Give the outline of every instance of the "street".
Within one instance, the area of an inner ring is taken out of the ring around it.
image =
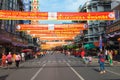
[[[120,0],[62,0],[64,1],[58,0],[0,0],[0,80],[120,80]]]
[[[80,59],[73,56],[66,56],[63,54],[57,53],[53,53],[55,54],[48,54],[42,58],[29,60],[25,62],[20,64],[20,68],[16,69],[14,65],[9,68],[11,69],[5,69],[1,68],[0,71],[0,80],[120,80],[120,72],[119,65],[111,67],[107,64],[106,65],[106,71],[108,71],[104,74],[100,74],[99,71],[99,64],[94,61],[90,64],[84,64]]]

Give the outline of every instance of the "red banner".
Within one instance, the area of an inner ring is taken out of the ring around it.
[[[53,20],[51,19],[56,20],[115,20],[115,13],[113,12],[51,12],[53,13],[47,12],[31,12],[17,11],[2,10],[0,10],[0,19],[11,20],[50,20],[48,19]]]
[[[54,30],[59,30],[57,31],[61,30],[59,31],[64,30],[62,31],[67,30],[65,31],[70,30],[84,30],[88,28],[88,25],[84,24],[55,24],[54,26],[53,24]],[[48,27],[49,29],[49,25],[45,24],[33,25],[25,24],[21,24],[17,26],[16,25],[16,30],[20,31],[31,30],[38,30],[36,31],[41,30],[43,31],[44,30],[49,30]]]
[[[57,15],[58,15],[57,18],[59,20],[115,20],[115,13],[113,12],[78,12],[80,13],[72,12],[58,12]]]
[[[53,36],[58,37],[75,37],[77,35],[75,34],[36,34],[32,37],[40,37],[38,38],[45,37],[49,37],[47,36],[51,37],[55,37]]]
[[[75,38],[73,37],[40,37],[40,40],[73,40]]]
[[[32,12],[18,11],[14,11],[4,10],[0,10],[0,19],[13,20],[47,20],[48,18],[48,12]]]
[[[28,34],[79,34],[81,32],[79,31],[58,31],[60,32],[56,31],[52,31],[54,32],[48,31],[44,31],[46,32],[40,31],[28,31]]]
[[[45,44],[41,44],[41,49],[51,49],[57,46],[62,46],[63,44],[67,44],[67,42],[46,42]]]

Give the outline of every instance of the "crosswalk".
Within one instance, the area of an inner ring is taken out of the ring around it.
[[[55,65],[57,64],[62,65],[63,63],[63,65],[67,63],[74,64],[78,63],[77,64],[82,62],[79,60],[68,60],[62,59],[64,60],[60,59],[62,60],[42,60],[44,61],[39,60],[35,60],[27,61],[19,65],[21,66],[28,67],[32,67],[39,66],[43,64],[54,64],[52,65],[56,64]]]
[[[33,60],[25,62],[26,63],[78,63],[82,61],[79,60],[71,60],[67,59],[69,60],[61,59],[59,60]]]
[[[38,61],[37,63],[80,63],[82,61],[70,60],[46,60],[42,61]]]

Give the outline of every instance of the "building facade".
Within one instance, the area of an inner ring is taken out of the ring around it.
[[[38,12],[39,10],[39,0],[22,0],[23,2],[23,7],[24,11],[26,11],[31,12],[29,11]],[[26,33],[28,35],[26,36],[28,39],[28,47],[35,48],[33,47],[38,48],[39,48],[39,45],[40,47],[38,40],[39,42],[38,38],[33,38],[35,37]],[[25,23],[23,24],[39,24],[38,21],[39,20],[31,20],[33,21],[27,20],[22,21]]]
[[[39,0],[31,0],[31,11],[34,12],[39,12]],[[39,24],[39,20],[31,20],[31,24]]]
[[[94,43],[97,47],[99,43],[99,39],[100,35],[104,35],[105,33],[106,28],[107,24],[105,23],[108,21],[101,20],[97,20],[93,21],[89,20],[87,22],[88,26],[88,30],[84,32],[84,37],[85,43]],[[111,1],[109,0],[108,1],[104,0],[100,1],[102,0],[92,0],[87,2],[81,7],[79,7],[79,12],[98,12],[111,11]],[[82,22],[84,21],[79,21],[79,23]]]
[[[23,24],[23,21],[19,20],[0,20],[0,44],[1,48],[0,49],[1,53],[3,52],[8,53],[9,51],[14,52],[15,52],[21,48],[19,47],[26,47],[27,42],[27,38],[24,36],[26,35],[21,32],[17,32],[15,27],[16,27],[17,24]],[[0,10],[10,10],[15,11],[13,10],[18,11],[23,11],[23,5],[21,0],[0,0]]]
[[[107,24],[106,35],[107,33],[106,37],[109,45],[116,49],[119,49],[119,53],[120,51],[120,0],[116,0],[118,1],[113,1],[111,4],[112,7],[111,8],[115,13],[116,17],[115,15],[116,19],[117,20],[112,21],[108,21]]]

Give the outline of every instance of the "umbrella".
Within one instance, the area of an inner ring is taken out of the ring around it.
[[[22,52],[31,52],[33,50],[31,49],[26,49],[22,50]]]

